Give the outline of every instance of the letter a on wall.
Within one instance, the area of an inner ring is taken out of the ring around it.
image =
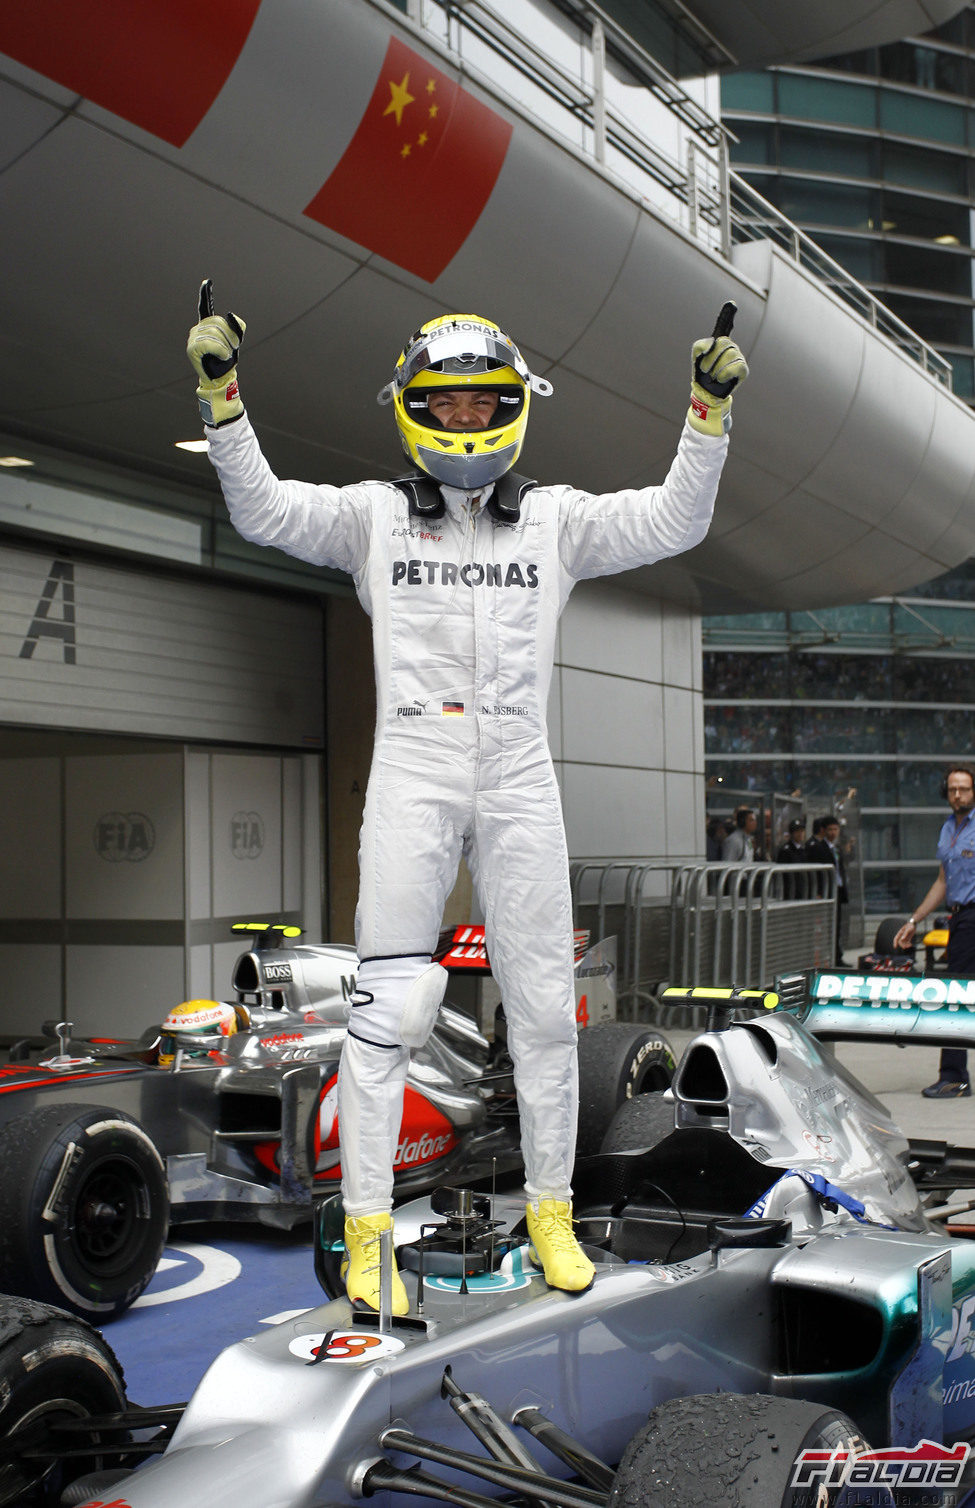
[[[29,629],[20,651],[20,658],[32,658],[36,647],[42,637],[61,640],[64,664],[76,664],[76,636],[74,582],[74,566],[70,561],[54,560]],[[49,616],[60,592],[61,601],[61,616],[56,618]]]

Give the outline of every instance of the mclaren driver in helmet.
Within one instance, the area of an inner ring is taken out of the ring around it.
[[[571,1191],[578,1099],[571,907],[565,835],[545,721],[558,618],[576,581],[644,565],[691,548],[707,534],[726,450],[732,392],[748,373],[740,350],[726,334],[694,345],[691,406],[675,459],[662,485],[596,495],[565,485],[539,485],[515,473],[533,396],[551,393],[550,383],[532,374],[512,340],[492,320],[465,313],[434,318],[410,336],[378,401],[390,405],[412,470],[405,478],[337,487],[277,479],[260,450],[238,392],[236,364],[244,320],[214,314],[208,282],[187,344],[213,461],[235,528],[247,539],[350,574],[372,623],[377,694],[376,738],[360,839],[356,941],[360,964],[339,1076],[339,1118],[346,1247],[345,1282],[351,1299],[378,1308],[380,1233],[391,1225],[393,1170],[409,1055],[431,1032],[448,976],[431,958],[462,854],[466,857],[482,907],[490,960],[503,998],[521,1119],[528,1225],[533,1254],[551,1286],[575,1291],[589,1286],[595,1271],[572,1233]],[[394,1272],[393,1311],[407,1312],[406,1288]]]

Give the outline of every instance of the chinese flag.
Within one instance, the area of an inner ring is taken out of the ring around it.
[[[126,0],[45,0],[44,4],[7,5],[0,20],[0,51],[105,109],[177,147],[181,147],[209,109],[233,67],[251,29],[261,0],[208,0],[204,15],[197,0],[165,0],[165,4]]]
[[[475,224],[497,180],[512,133],[511,125],[394,36],[391,40],[369,104],[342,158],[305,210],[306,215],[425,280],[433,282],[462,245]]]

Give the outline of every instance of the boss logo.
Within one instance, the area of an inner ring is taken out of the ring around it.
[[[265,983],[274,984],[293,982],[293,975],[291,965],[287,963],[269,963],[262,964]]]

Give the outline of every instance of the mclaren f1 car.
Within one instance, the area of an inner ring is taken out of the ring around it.
[[[341,1170],[335,1081],[358,960],[350,946],[301,944],[295,928],[245,922],[236,929],[251,944],[234,965],[232,1002],[184,1002],[135,1041],[73,1038],[68,1023],[49,1024],[58,1048],[39,1059],[24,1048],[0,1069],[0,1289],[56,1304],[101,1323],[120,1313],[140,1295],[155,1271],[170,1224],[216,1219],[257,1222],[285,1229],[310,1218],[315,1202],[337,1191]],[[473,1012],[445,1003],[430,1041],[412,1058],[394,1175],[397,1198],[494,1167],[503,1172],[520,1164],[518,1114],[501,1013],[490,1040],[479,1030]],[[577,992],[580,1021],[580,1147],[593,1152],[622,1098],[668,1084],[675,1063],[667,1040],[652,1028],[609,1020],[587,1025],[594,985],[612,964],[611,951],[576,934]],[[489,973],[482,928],[466,926],[443,933],[437,955],[453,978]]]

